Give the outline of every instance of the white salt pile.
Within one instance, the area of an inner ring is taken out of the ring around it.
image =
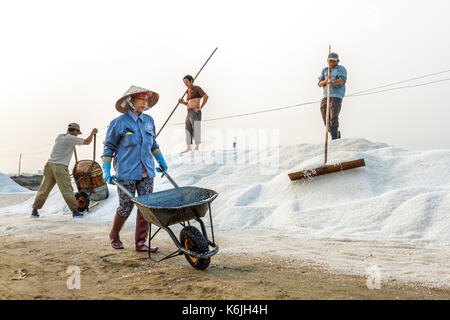
[[[287,173],[321,165],[323,158],[323,145],[308,145],[282,146],[278,153],[261,150],[257,152],[237,151],[196,152],[185,155],[168,156],[169,173],[180,186],[192,185],[216,190],[220,195],[212,204],[215,226],[225,229],[237,229],[258,227],[319,237],[348,238],[366,240],[396,240],[417,239],[430,241],[437,245],[450,243],[450,150],[410,151],[360,139],[344,139],[331,142],[329,160],[335,162],[364,158],[366,163],[364,167],[317,177],[301,182],[290,182]],[[116,187],[110,186],[110,196],[89,217],[88,221],[111,222],[118,202]],[[44,216],[69,212],[56,186],[41,211]],[[33,198],[19,205],[2,209],[1,212],[29,213]],[[168,181],[157,176],[155,180],[155,191],[172,188]],[[24,189],[5,176],[10,182],[5,186],[11,191]]]
[[[329,142],[329,162],[338,162],[364,158],[366,163],[364,167],[317,177],[303,182],[290,182],[287,173],[320,166],[323,160],[323,146],[307,144],[280,147],[279,149],[251,151],[229,150],[193,152],[189,154],[167,156],[168,172],[180,186],[196,186],[216,190],[220,195],[212,204],[215,232],[227,241],[227,245],[221,247],[222,252],[249,251],[253,252],[286,254],[322,262],[337,268],[364,273],[360,263],[368,256],[384,257],[377,262],[393,277],[450,285],[449,268],[448,264],[450,239],[450,150],[411,151],[361,139],[342,139]],[[82,219],[83,223],[97,223],[111,225],[118,202],[116,188],[110,185],[110,197],[89,215]],[[42,217],[58,216],[69,211],[56,186],[44,207],[40,212]],[[33,197],[22,204],[0,209],[0,213],[27,214],[31,212]],[[158,176],[155,180],[155,192],[173,187],[167,180]]]
[[[0,173],[0,194],[16,193],[29,192],[30,192],[30,190],[26,188],[21,186],[14,181],[6,175],[2,173]]]

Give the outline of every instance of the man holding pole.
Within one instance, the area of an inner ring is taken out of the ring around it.
[[[38,209],[42,208],[48,196],[55,184],[57,184],[62,194],[65,201],[72,212],[74,217],[83,217],[82,213],[78,212],[78,205],[72,185],[68,168],[74,149],[76,145],[89,145],[98,131],[95,127],[87,139],[76,137],[81,134],[80,127],[77,123],[70,123],[68,126],[67,133],[60,134],[57,137],[49,159],[45,166],[43,174],[43,179],[32,207],[33,208],[31,217],[35,218],[39,218]]]
[[[184,153],[192,150],[192,146],[194,139],[196,145],[195,150],[199,150],[199,148],[201,141],[201,124],[202,110],[208,100],[208,95],[203,91],[201,87],[194,85],[194,78],[190,75],[186,75],[183,79],[184,83],[188,89],[187,90],[187,102],[180,98],[178,102],[187,106],[187,115],[185,123],[187,149],[181,153]]]
[[[347,74],[346,69],[342,66],[338,65],[339,59],[337,54],[331,52],[331,46],[329,46],[328,67],[323,69],[319,78],[318,87],[324,87],[324,99],[321,100],[321,110],[322,116],[326,129],[325,133],[324,164],[316,168],[312,168],[302,171],[290,173],[289,177],[292,181],[304,179],[311,179],[311,177],[365,166],[364,158],[332,164],[327,164],[328,154],[328,133],[330,132],[333,140],[340,139],[338,116],[341,108],[342,100],[345,95],[345,85],[347,78]]]
[[[346,90],[345,86],[347,79],[347,72],[344,66],[339,65],[339,58],[337,53],[330,53],[328,56],[328,67],[323,69],[319,78],[318,86],[323,88],[324,97],[321,101],[320,108],[323,120],[325,125],[327,124],[327,108],[328,86],[329,84],[330,88],[329,132],[330,132],[333,140],[340,138],[339,123],[339,114],[341,109],[342,101],[345,95]]]

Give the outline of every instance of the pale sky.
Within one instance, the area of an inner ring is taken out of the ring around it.
[[[43,168],[57,134],[65,132],[68,122],[79,122],[85,137],[93,127],[105,128],[118,114],[113,104],[133,84],[159,92],[159,103],[147,113],[153,116],[158,126],[162,124],[185,90],[182,79],[185,74],[195,74],[216,46],[217,52],[196,81],[211,97],[203,112],[203,119],[207,119],[280,107],[322,99],[322,89],[317,87],[317,78],[325,64],[329,43],[339,55],[348,72],[347,94],[361,90],[449,69],[450,35],[449,0],[417,1],[211,1],[2,1],[0,5],[0,89],[0,172],[17,173],[19,153],[23,153],[22,172],[35,172]],[[450,81],[443,81],[433,85],[366,96],[345,98],[340,117],[342,137],[362,138],[410,149],[450,149],[450,101],[447,97]],[[323,143],[324,131],[318,103],[293,109],[221,121],[204,122],[203,127],[204,150],[218,147],[208,140],[208,132],[244,129],[279,130],[280,144]],[[166,155],[184,149],[184,126],[168,126],[157,140]],[[184,106],[180,106],[168,125],[184,122],[186,112]],[[408,83],[416,84],[450,77],[450,72]],[[90,158],[93,147],[81,146],[79,150],[80,158]],[[101,155],[105,130],[98,134],[97,157]]]

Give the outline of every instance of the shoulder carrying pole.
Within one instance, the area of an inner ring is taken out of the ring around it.
[[[328,163],[327,162],[327,152],[328,138],[329,126],[330,106],[330,86],[328,82],[327,87],[327,96],[326,115],[326,123],[325,142],[325,147],[324,160],[324,164]],[[330,68],[328,66],[328,79],[330,78],[331,72]],[[329,55],[331,52],[331,45],[329,45]]]
[[[173,114],[179,105],[180,103],[178,102],[174,109],[172,111],[169,116],[160,129],[157,134],[157,138],[161,132]],[[206,61],[201,68],[197,73],[194,78],[194,80],[196,79],[205,66],[209,61],[218,48],[216,47],[212,53]],[[182,100],[188,91],[186,90],[181,98]]]
[[[91,173],[92,168],[95,162],[96,152],[96,133],[94,136],[93,154],[93,160],[90,164],[87,170],[88,175],[92,174]],[[89,178],[89,198],[91,195],[93,190],[92,185],[92,181],[90,175]]]
[[[93,154],[93,162],[95,162],[96,156],[96,134],[94,135],[94,139]]]

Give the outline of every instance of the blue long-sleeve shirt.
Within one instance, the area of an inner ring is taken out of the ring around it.
[[[141,180],[144,165],[149,177],[155,177],[155,164],[152,152],[159,152],[159,146],[156,141],[156,137],[154,121],[152,117],[146,114],[142,113],[139,117],[130,110],[126,113],[112,120],[109,126],[104,143],[104,151],[102,157],[113,157],[116,175],[119,180]]]
[[[346,89],[345,85],[347,78],[347,72],[345,67],[338,64],[335,68],[331,69],[331,81],[334,81],[340,78],[342,78],[345,82],[344,84],[332,85],[330,89],[330,97],[333,97],[343,99],[345,95]],[[319,77],[319,81],[324,81],[328,74],[328,66],[322,70],[322,71]],[[323,88],[323,94],[324,98],[327,98],[328,92],[328,87],[326,84]]]

